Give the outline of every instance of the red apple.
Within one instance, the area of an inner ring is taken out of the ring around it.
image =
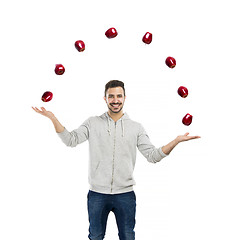
[[[46,91],[42,96],[42,98],[41,98],[43,102],[48,102],[52,99],[53,95],[52,92],[48,91]]]
[[[147,33],[143,36],[142,41],[147,44],[150,44],[152,41],[152,34],[148,32],[145,32]]]
[[[187,114],[183,117],[182,122],[184,125],[189,126],[192,122],[192,120],[193,116],[188,113],[189,114]]]
[[[63,65],[61,64],[56,64],[55,67],[55,73],[58,75],[62,75],[65,71],[65,69]]]
[[[182,98],[186,98],[188,95],[188,89],[186,87],[182,86],[181,85],[178,89],[178,93]]]
[[[166,65],[170,68],[174,68],[176,65],[176,60],[172,57],[167,57],[165,61]]]
[[[79,40],[75,42],[75,47],[79,52],[83,52],[85,49],[85,43],[81,40]]]
[[[109,28],[105,33],[106,37],[111,38],[113,38],[117,36],[118,34],[116,29],[114,28]]]

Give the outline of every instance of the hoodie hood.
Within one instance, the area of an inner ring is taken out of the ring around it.
[[[124,113],[122,117],[115,122],[115,123],[120,122],[121,124],[122,132],[122,136],[123,138],[125,134],[124,127],[124,120],[126,120],[130,119],[127,113]],[[109,116],[108,112],[106,112],[101,116],[105,115],[103,116],[107,119],[108,123],[108,130],[107,130],[109,134],[110,137],[111,134],[111,130],[110,125],[111,127],[111,121],[114,122],[114,120]]]

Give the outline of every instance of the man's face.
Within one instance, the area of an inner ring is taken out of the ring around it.
[[[122,110],[124,103],[126,97],[124,96],[124,92],[122,87],[117,87],[113,88],[109,88],[106,93],[106,97],[104,97],[104,99],[106,102],[109,109],[112,113],[118,113]]]

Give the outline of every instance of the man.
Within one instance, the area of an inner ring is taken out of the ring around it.
[[[109,110],[100,116],[90,117],[77,129],[70,132],[59,122],[52,112],[48,111],[42,107],[41,110],[31,107],[37,112],[49,118],[52,122],[58,135],[67,146],[73,147],[89,139],[89,149],[90,153],[89,166],[89,179],[90,189],[88,193],[88,200],[87,204],[89,219],[89,239],[94,240],[100,240],[104,239],[108,214],[112,211],[115,215],[120,240],[131,240],[135,239],[135,234],[134,229],[135,225],[136,197],[133,188],[134,183],[133,172],[136,160],[136,146],[149,162],[155,163],[167,156],[178,143],[189,140],[199,138],[199,136],[188,136],[188,133],[177,137],[172,141],[163,147],[157,148],[151,143],[147,134],[141,124],[131,120],[127,114],[123,112],[123,108],[126,97],[125,92],[124,83],[117,80],[112,80],[105,85],[105,94],[104,99]]]

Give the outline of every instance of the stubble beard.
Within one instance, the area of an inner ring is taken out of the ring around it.
[[[113,113],[118,113],[122,110],[123,106],[122,102],[120,105],[121,105],[120,109],[116,111],[115,111],[110,108],[113,107],[109,104],[108,106],[109,110]],[[112,107],[110,107],[110,106],[111,106]]]

